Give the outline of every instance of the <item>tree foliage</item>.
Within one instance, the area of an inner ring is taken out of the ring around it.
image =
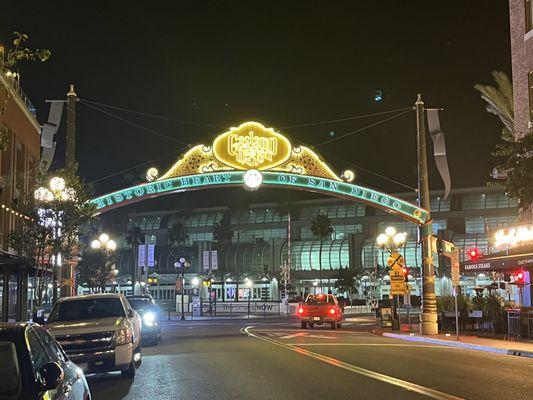
[[[331,225],[331,220],[325,215],[319,214],[311,220],[310,225],[310,229],[313,235],[320,240],[319,257],[319,263],[320,279],[322,279],[322,257],[323,243],[325,239],[330,238],[334,231]]]
[[[84,253],[76,269],[77,281],[84,286],[89,288],[92,292],[105,291],[106,285],[112,281],[113,277],[113,266],[116,261],[116,256],[112,253],[107,252],[105,249],[87,249]]]
[[[353,268],[345,267],[347,268],[340,267],[337,273],[337,279],[335,283],[335,287],[337,288],[339,292],[347,292],[351,294],[356,291],[356,279],[360,276],[360,272]]]
[[[45,62],[51,57],[51,51],[47,49],[38,49],[40,48],[32,49],[26,46],[29,39],[29,35],[16,31],[13,34],[14,37],[12,42],[13,46],[7,52],[5,64],[5,67],[11,69],[16,67],[20,62],[27,61],[38,61]]]
[[[516,133],[514,119],[514,110],[512,82],[505,73],[493,70],[492,75],[496,86],[478,84],[473,87],[481,93],[481,97],[487,104],[486,108],[488,112],[498,116],[503,125],[501,136],[502,142],[498,144],[493,154],[497,163],[496,170],[507,177],[504,185],[509,195],[518,199],[520,207],[524,210],[530,208],[533,204],[533,131]]]
[[[213,230],[213,238],[220,246],[225,247],[230,245],[233,237],[234,233],[233,229],[231,225],[231,213],[227,210],[219,222],[215,223]]]
[[[18,210],[31,219],[20,219],[13,230],[9,233],[8,240],[9,245],[20,255],[34,259],[37,267],[35,276],[39,278],[39,287],[37,291],[37,305],[40,305],[42,289],[49,277],[46,272],[52,268],[52,256],[61,254],[63,265],[68,265],[78,254],[78,239],[80,232],[80,227],[88,223],[94,218],[95,206],[89,203],[91,188],[82,182],[73,171],[65,170],[58,170],[53,172],[53,176],[58,176],[64,178],[67,187],[72,189],[70,200],[55,200],[45,203],[37,203],[33,195],[36,188],[40,186],[48,186],[51,176],[43,176],[36,170],[36,181],[33,187],[16,206]],[[53,222],[60,220],[60,226]]]

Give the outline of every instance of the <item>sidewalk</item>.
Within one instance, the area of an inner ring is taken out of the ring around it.
[[[411,333],[383,332],[381,336],[410,341],[428,343],[459,348],[489,352],[498,354],[502,354],[533,358],[533,341],[526,342],[507,341],[499,339],[483,338],[471,335],[460,336],[459,342],[456,340],[455,335],[447,336],[443,334],[426,336]]]

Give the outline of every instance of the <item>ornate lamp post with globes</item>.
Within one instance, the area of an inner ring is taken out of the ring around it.
[[[389,226],[385,230],[385,232],[378,235],[376,241],[378,246],[383,250],[388,251],[390,255],[392,255],[397,252],[399,248],[405,245],[406,241],[406,234],[401,232],[397,232],[394,227]],[[400,325],[399,316],[397,310],[399,303],[397,295],[393,295],[393,313],[392,330],[399,330]],[[398,259],[402,257],[398,255]],[[388,265],[392,268],[391,264]],[[395,259],[394,263],[397,261]],[[391,287],[392,289],[392,282]]]
[[[91,248],[95,250],[104,250],[106,257],[106,264],[111,257],[113,252],[114,253],[117,247],[115,240],[110,239],[108,234],[102,233],[99,237],[91,242]],[[116,270],[113,263],[111,266],[112,270],[111,272],[113,276],[112,289],[114,291],[116,291],[116,277],[120,271]]]
[[[60,177],[53,177],[50,181],[48,187],[42,186],[35,190],[34,197],[38,206],[38,212],[40,219],[40,224],[48,228],[52,228],[52,238],[54,242],[58,242],[61,236],[61,221],[62,213],[59,206],[60,203],[72,201],[76,199],[76,193],[73,188],[66,187],[66,183],[64,179]],[[60,245],[55,245],[53,251],[52,261],[53,275],[53,302],[57,302],[58,293],[57,293],[59,282],[61,278],[61,262]],[[72,267],[71,267],[69,279],[72,279],[73,275]],[[73,285],[70,284],[71,289],[67,292],[71,293]]]

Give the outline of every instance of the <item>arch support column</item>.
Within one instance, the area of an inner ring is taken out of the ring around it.
[[[437,307],[435,291],[435,279],[431,240],[432,234],[432,220],[430,219],[425,224],[421,225],[419,229],[422,248],[422,311],[420,317],[420,333],[426,335],[433,335],[438,334],[437,313]]]

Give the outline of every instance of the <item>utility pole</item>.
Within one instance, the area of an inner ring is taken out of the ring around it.
[[[429,215],[427,222],[419,226],[419,242],[421,242],[422,252],[422,310],[420,318],[420,333],[429,335],[438,333],[437,316],[437,309],[435,291],[434,264],[433,266],[431,239],[432,233],[432,220]],[[430,212],[430,201],[426,144],[425,109],[421,94],[418,94],[415,102],[417,122],[417,145],[418,167],[418,205]]]
[[[67,116],[66,139],[66,168],[73,171],[75,165],[76,159],[75,151],[76,135],[76,113],[75,106],[78,99],[76,94],[74,90],[74,85],[70,83],[70,89],[67,95]]]

